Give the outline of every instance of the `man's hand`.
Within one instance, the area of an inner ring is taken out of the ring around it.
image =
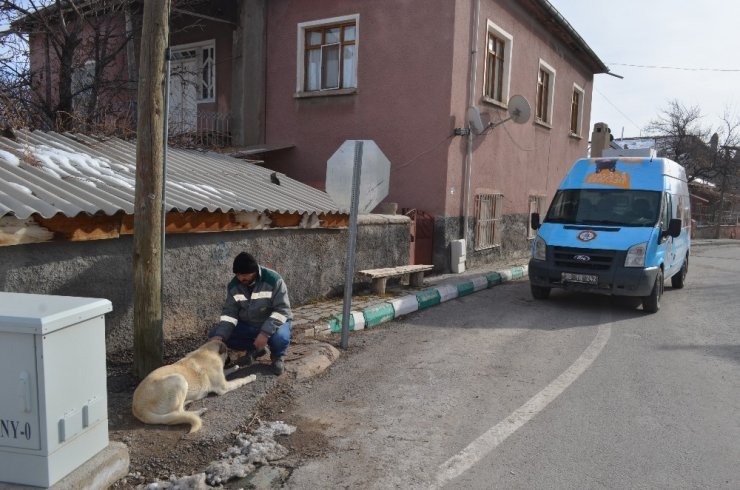
[[[264,332],[260,332],[256,338],[254,342],[255,349],[258,351],[262,349],[266,346],[269,339],[269,338]]]

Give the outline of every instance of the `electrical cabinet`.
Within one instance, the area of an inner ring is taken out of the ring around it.
[[[104,314],[113,310],[110,301],[101,299],[0,292],[0,427],[0,482],[49,487],[94,456],[108,445],[108,429],[105,350],[105,327]]]
[[[465,239],[459,239],[457,240],[451,240],[451,266],[452,272],[457,273],[465,272],[466,268],[466,243]]]

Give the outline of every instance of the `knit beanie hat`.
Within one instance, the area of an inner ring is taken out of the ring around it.
[[[233,271],[236,275],[240,273],[244,274],[257,272],[259,269],[258,264],[255,258],[251,254],[244,252],[239,253],[234,260],[233,267]]]

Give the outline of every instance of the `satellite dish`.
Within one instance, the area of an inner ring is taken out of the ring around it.
[[[480,114],[479,110],[474,106],[468,107],[467,115],[468,123],[471,128],[476,134],[480,134],[487,128],[483,124]]]
[[[524,124],[530,119],[531,113],[531,108],[529,103],[526,98],[520,95],[515,95],[510,98],[508,105],[508,111],[511,119],[518,124]]]

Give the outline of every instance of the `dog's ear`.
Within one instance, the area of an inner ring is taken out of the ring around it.
[[[219,346],[219,350],[218,351],[219,355],[223,355],[227,353],[228,351],[228,349],[225,343],[220,341],[218,341]]]

